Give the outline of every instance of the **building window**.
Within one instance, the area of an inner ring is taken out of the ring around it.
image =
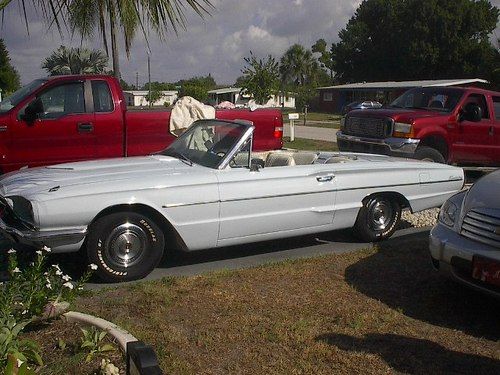
[[[331,92],[324,92],[323,95],[323,100],[326,101],[331,101],[333,100],[333,96]]]

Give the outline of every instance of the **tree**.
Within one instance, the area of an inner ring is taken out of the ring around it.
[[[190,96],[197,100],[201,102],[206,102],[208,98],[208,89],[204,86],[197,84],[192,83],[188,83],[183,85],[182,86],[179,93],[179,97],[186,96]]]
[[[292,84],[302,86],[314,82],[320,68],[318,63],[310,50],[305,49],[302,45],[295,44],[289,48],[281,58],[279,69],[283,82],[287,84]]]
[[[312,52],[318,53],[321,55],[318,59],[322,67],[327,69],[330,73],[330,83],[333,83],[334,74],[335,66],[335,57],[333,47],[333,43],[330,48],[331,49],[327,49],[327,42],[323,39],[318,39],[315,43],[311,48]]]
[[[148,38],[146,27],[150,27],[161,39],[165,38],[167,31],[172,29],[176,34],[180,28],[186,29],[186,18],[184,12],[187,6],[191,8],[201,17],[205,16],[213,7],[210,0],[98,0],[91,1],[86,0],[32,0],[32,5],[38,10],[50,25],[55,24],[60,31],[63,24],[68,23],[72,32],[80,34],[85,39],[94,39],[96,31],[100,34],[107,54],[108,50],[108,36],[111,41],[111,50],[114,74],[118,79],[120,75],[117,35],[123,35],[126,53],[129,54],[132,41],[138,29],[140,28],[147,42]],[[0,4],[0,10],[11,4],[15,0],[2,0]],[[22,9],[26,9],[26,0],[17,0]],[[28,20],[26,11],[24,11],[24,18],[28,29]]]
[[[279,66],[274,57],[268,54],[267,59],[257,59],[250,50],[250,56],[244,58],[246,65],[242,70],[243,78],[240,80],[242,89],[246,90],[248,94],[252,95],[257,104],[265,104],[271,97],[275,93],[279,90]]]
[[[153,87],[146,97],[147,100],[150,106],[154,105],[154,103],[160,99],[163,95],[161,91],[155,88],[154,90]]]
[[[84,48],[77,48],[62,46],[60,46],[57,50],[53,51],[50,56],[45,59],[41,67],[51,75],[84,74],[100,74],[104,73],[108,62],[108,59],[105,53],[99,50],[91,50]]]
[[[4,96],[6,93],[10,93],[18,89],[20,85],[20,79],[18,73],[11,64],[9,55],[5,45],[3,39],[0,39],[0,88]]]
[[[492,46],[488,35],[495,29],[499,15],[499,10],[486,0],[365,0],[361,4],[345,28],[339,32],[340,41],[332,48],[335,55],[337,76],[343,81],[367,81],[448,78],[477,77],[488,77],[500,60],[500,53]]]

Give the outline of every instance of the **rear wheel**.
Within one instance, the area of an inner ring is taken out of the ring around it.
[[[395,199],[389,196],[379,195],[371,198],[364,202],[363,206],[360,210],[354,227],[355,232],[360,239],[369,242],[379,241],[390,237],[394,232],[401,218],[401,206]]]
[[[163,233],[156,223],[146,216],[133,212],[120,212],[101,217],[91,225],[86,245],[88,259],[90,263],[95,263],[98,267],[96,273],[98,277],[107,282],[115,282],[135,280],[142,278],[151,272],[157,265],[162,257],[164,249],[164,237]]]
[[[423,147],[418,147],[414,155],[415,159],[426,161],[441,163],[445,163],[446,162],[444,156],[437,150],[431,147],[425,146],[421,146]]]

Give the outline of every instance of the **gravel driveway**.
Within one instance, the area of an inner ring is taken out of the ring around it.
[[[420,228],[421,227],[433,226],[436,224],[440,208],[434,208],[426,210],[413,214],[409,210],[402,212],[402,221],[401,225],[403,228],[410,227]]]

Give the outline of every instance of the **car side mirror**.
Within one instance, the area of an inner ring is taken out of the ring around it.
[[[256,158],[252,158],[254,159],[251,159],[250,167],[250,171],[254,172],[258,172],[262,167],[263,169],[265,164],[264,161],[262,159]]]
[[[464,107],[459,115],[459,120],[461,121],[468,120],[466,121],[476,122],[480,122],[482,119],[482,109],[478,104],[474,103],[469,103],[464,106]]]
[[[20,119],[28,123],[32,123],[44,112],[43,105],[43,104],[40,98],[38,98],[33,101],[25,108],[24,112],[25,113],[20,115]]]

